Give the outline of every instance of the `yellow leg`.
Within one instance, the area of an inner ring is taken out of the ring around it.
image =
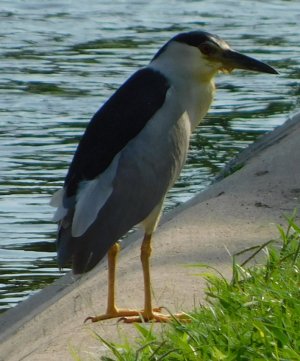
[[[85,322],[89,320],[95,322],[113,318],[119,318],[126,323],[141,322],[146,322],[150,321],[157,322],[167,322],[175,316],[183,320],[188,317],[184,314],[177,314],[173,316],[161,314],[160,312],[162,308],[152,308],[151,282],[150,273],[151,240],[152,234],[145,234],[141,248],[141,258],[144,280],[144,310],[118,309],[115,304],[115,286],[116,264],[120,248],[119,244],[115,243],[110,249],[108,253],[108,300],[106,313],[99,316],[89,317],[86,318]]]
[[[119,251],[120,253],[120,245],[116,242],[110,249],[108,253],[108,291],[107,308],[106,313],[109,314],[113,314],[117,312],[117,309],[115,303],[115,287],[116,271],[116,267]]]
[[[150,258],[152,249],[151,244],[152,234],[145,234],[141,248],[141,260],[143,272],[144,280],[144,310],[139,312],[138,317],[123,317],[122,319],[125,323],[142,322],[146,322],[150,321],[155,322],[167,322],[175,317],[183,320],[187,320],[187,315],[185,314],[166,315],[161,313],[162,307],[154,308],[152,306],[151,282],[150,271]]]
[[[143,273],[144,283],[144,310],[140,312],[138,317],[126,318],[122,319],[127,323],[147,321],[163,322],[167,322],[169,319],[169,317],[160,313],[161,307],[153,309],[152,304],[151,282],[150,269],[150,258],[152,250],[151,244],[152,234],[147,234],[145,233],[141,248],[141,260]]]
[[[89,321],[95,322],[112,318],[124,317],[129,316],[135,316],[139,315],[139,311],[127,309],[118,309],[115,304],[115,289],[116,267],[118,255],[120,251],[120,246],[117,242],[108,250],[108,291],[107,308],[106,313],[98,316],[90,316],[86,318],[84,322]]]
[[[152,301],[151,287],[150,266],[150,258],[152,250],[151,243],[151,234],[149,235],[145,234],[141,248],[141,260],[143,272],[144,282],[144,314],[145,318],[150,319],[148,318],[153,318]]]

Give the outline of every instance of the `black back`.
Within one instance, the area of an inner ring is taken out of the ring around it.
[[[84,134],[81,139],[71,164],[65,180],[65,185],[67,193],[67,197],[71,197],[76,193],[79,182],[83,180],[89,180],[93,179],[103,172],[109,165],[117,153],[133,138],[140,132],[155,113],[163,104],[169,85],[168,80],[160,73],[150,68],[145,68],[138,71],[129,78],[95,114],[88,125]]]

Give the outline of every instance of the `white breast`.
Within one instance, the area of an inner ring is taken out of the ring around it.
[[[166,51],[152,61],[148,66],[160,72],[169,79],[171,85],[176,92],[176,96],[173,101],[180,102],[181,107],[187,112],[191,126],[192,131],[201,121],[208,111],[213,99],[215,88],[213,78],[215,70],[206,69],[207,65],[203,60],[202,56],[199,50],[194,47],[179,43],[175,42],[169,44]]]

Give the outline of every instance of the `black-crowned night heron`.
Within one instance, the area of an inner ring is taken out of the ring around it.
[[[277,74],[276,70],[266,64],[232,50],[227,43],[217,36],[201,31],[192,31],[175,36],[161,48],[148,65],[132,75],[95,114],[81,139],[66,177],[63,188],[54,195],[52,204],[58,208],[54,217],[59,223],[57,244],[59,267],[63,266],[71,260],[73,272],[79,274],[89,271],[108,253],[109,270],[108,281],[108,302],[106,314],[87,318],[94,321],[117,317],[125,318],[127,322],[143,320],[166,322],[170,317],[162,314],[159,309],[153,309],[151,299],[149,261],[151,250],[151,237],[158,223],[167,191],[173,186],[186,160],[191,133],[207,113],[215,93],[214,77],[218,71],[231,71],[236,68],[266,73]],[[138,223],[144,227],[144,237],[141,248],[141,259],[144,277],[145,304],[143,310],[117,309],[114,298],[116,258],[119,251],[118,240]]]

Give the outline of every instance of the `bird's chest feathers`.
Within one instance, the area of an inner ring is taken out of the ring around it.
[[[201,122],[207,113],[209,109],[213,99],[215,88],[213,81],[209,82],[203,83],[194,82],[185,86],[179,87],[177,90],[178,96],[178,101],[180,101],[182,107],[186,113],[188,117],[190,123],[191,131],[193,131],[197,125]]]

